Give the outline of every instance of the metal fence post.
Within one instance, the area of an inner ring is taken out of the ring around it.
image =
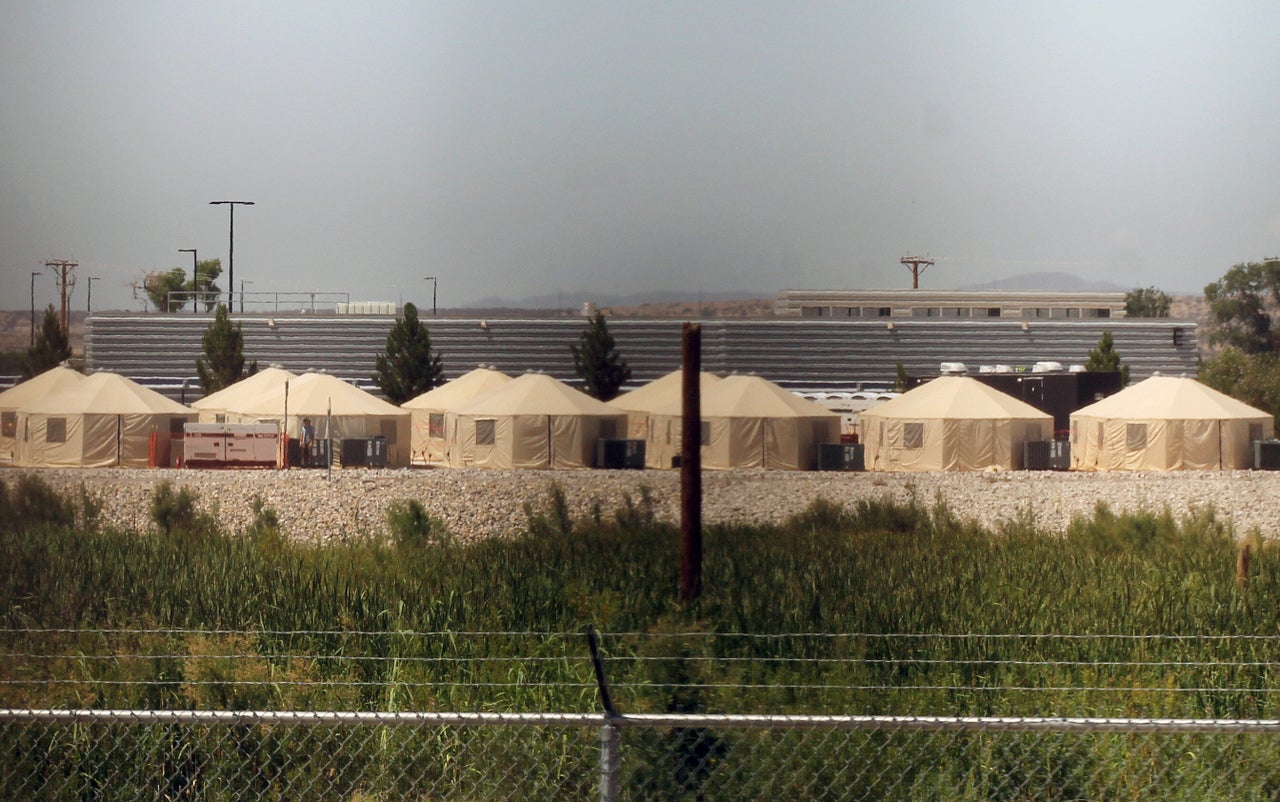
[[[615,802],[619,799],[620,785],[618,775],[621,761],[620,750],[620,733],[618,728],[611,723],[606,723],[600,729],[600,744],[601,748],[600,767],[599,798],[600,802]]]

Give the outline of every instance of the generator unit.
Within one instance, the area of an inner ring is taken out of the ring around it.
[[[183,466],[195,468],[260,467],[277,467],[279,460],[280,430],[276,424],[186,423],[183,434]]]

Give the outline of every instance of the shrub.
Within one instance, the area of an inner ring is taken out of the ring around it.
[[[186,486],[174,492],[170,482],[165,481],[158,484],[152,494],[151,513],[152,520],[165,537],[186,536],[204,536],[216,533],[217,527],[212,516],[197,511],[195,507],[197,495]]]
[[[431,518],[421,504],[417,500],[395,501],[389,507],[386,514],[387,525],[393,541],[399,549],[420,548],[433,545],[447,545],[452,543],[452,537],[440,522]]]

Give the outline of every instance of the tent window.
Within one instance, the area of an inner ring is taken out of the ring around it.
[[[1040,437],[1040,428],[1038,424],[1029,424],[1031,423],[1025,425],[1024,440],[1031,441],[1037,441]]]
[[[1263,425],[1260,423],[1249,423],[1249,438],[1251,442],[1254,441],[1262,440],[1263,436]]]
[[[478,419],[476,422],[476,443],[478,446],[483,445],[491,446],[495,444],[496,440],[496,419]]]
[[[815,443],[826,443],[828,436],[828,427],[826,421],[812,421],[812,441]]]
[[[1135,451],[1145,449],[1147,445],[1147,424],[1143,423],[1130,423],[1126,425],[1126,446],[1129,451]]]
[[[388,445],[394,445],[397,441],[396,433],[397,433],[396,419],[384,419],[380,421],[380,428],[381,436],[385,438]]]
[[[51,443],[66,443],[66,418],[49,418],[47,421],[46,438],[46,442]]]
[[[903,423],[903,447],[907,449],[918,449],[923,447],[923,440],[924,426],[922,422]]]
[[[430,413],[428,420],[428,432],[430,437],[435,438],[444,438],[444,413]]]
[[[617,434],[616,420],[611,418],[604,418],[600,419],[599,437],[603,439],[612,439],[616,438]]]
[[[7,437],[14,437],[16,433],[16,412],[10,411],[0,413],[0,435]]]
[[[175,435],[179,436],[183,435],[186,422],[185,418],[174,417],[169,420],[169,431],[170,435]]]
[[[700,426],[700,446],[706,446],[710,445],[711,437],[711,425],[709,421],[702,420]]]
[[[214,415],[214,422],[219,423],[226,423],[226,417],[225,413],[219,413]]]
[[[1078,444],[1079,440],[1078,437],[1079,433],[1078,426],[1072,425],[1070,429],[1070,441],[1073,446]]]

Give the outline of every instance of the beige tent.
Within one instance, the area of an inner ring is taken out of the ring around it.
[[[683,371],[678,369],[644,385],[636,390],[620,395],[613,399],[608,403],[627,412],[628,416],[627,437],[631,439],[647,440],[648,435],[650,415],[656,411],[682,399],[683,387]],[[712,385],[721,380],[719,376],[706,372],[700,372],[699,377],[700,394],[705,394]]]
[[[409,412],[389,403],[334,376],[318,373],[306,373],[276,389],[267,391],[255,399],[237,403],[236,407],[226,409],[227,422],[284,422],[287,437],[298,438],[303,417],[309,417],[314,425],[317,438],[332,440],[335,455],[341,439],[361,439],[381,436],[386,438],[389,466],[406,467],[409,463]]]
[[[1252,468],[1253,464],[1253,441],[1272,438],[1274,427],[1272,416],[1189,378],[1153,376],[1070,415],[1072,470],[1200,470]]]
[[[808,470],[817,467],[819,445],[839,442],[840,419],[838,415],[775,384],[757,376],[736,375],[724,378],[706,389],[701,398],[702,438],[701,467],[712,469],[757,468]],[[670,467],[681,449],[682,401],[677,399],[651,415],[646,451],[646,464],[657,467]]]
[[[1052,438],[1052,417],[1011,396],[966,376],[942,376],[860,414],[865,463],[868,470],[895,471],[951,471],[1022,468],[1023,444],[1028,441],[1046,441]]]
[[[414,398],[400,406],[411,413],[411,459],[415,464],[445,465],[448,461],[448,447],[449,435],[445,428],[447,412],[463,407],[480,396],[512,380],[510,376],[500,371],[484,368],[478,368]]]
[[[223,389],[210,394],[192,403],[191,407],[197,411],[201,423],[224,423],[228,412],[254,402],[266,395],[277,391],[282,392],[285,382],[295,380],[299,377],[290,371],[275,367],[269,367],[243,379]]]
[[[472,403],[446,414],[446,426],[452,435],[449,447],[449,464],[453,467],[521,468],[585,468],[594,466],[598,439],[613,439],[625,432],[626,416],[621,410],[599,401],[551,377],[541,374],[525,374],[476,399]]]
[[[17,442],[17,420],[19,410],[26,406],[36,405],[41,398],[80,383],[85,377],[79,372],[64,365],[55,367],[0,393],[0,463],[12,463],[15,458]]]
[[[18,411],[19,442],[16,464],[26,467],[146,467],[154,461],[161,466],[170,464],[170,443],[180,441],[184,424],[197,416],[192,410],[122,376],[104,372],[89,376],[71,386],[30,403]]]

